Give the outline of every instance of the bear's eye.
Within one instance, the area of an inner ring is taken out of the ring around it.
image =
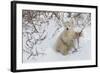
[[[67,27],[66,30],[69,30]]]

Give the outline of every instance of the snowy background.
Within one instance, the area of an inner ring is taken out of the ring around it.
[[[70,12],[66,12],[50,11],[46,11],[30,10],[23,10],[22,13],[22,25],[23,30],[22,35],[23,35],[22,42],[23,40],[22,57],[23,63],[45,62],[58,61],[79,60],[83,60],[90,59],[91,57],[91,14],[89,13],[82,13]],[[74,17],[74,23],[76,26],[77,31],[79,31],[85,26],[84,30],[83,31],[82,37],[80,39],[80,48],[77,52],[73,53],[72,54],[71,49],[69,53],[69,54],[65,56],[60,53],[59,53],[54,50],[54,46],[58,37],[62,32],[64,30],[64,26],[63,26],[65,22],[69,21],[71,17]]]

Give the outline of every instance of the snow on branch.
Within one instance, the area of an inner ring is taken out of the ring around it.
[[[54,22],[52,26],[54,29],[55,27],[55,30],[51,30],[52,32],[51,37],[52,39],[55,35],[56,37],[56,35],[61,27],[62,27],[64,22],[68,21],[71,17],[74,17],[75,22],[75,26],[76,25],[80,27],[83,26],[87,24],[89,25],[91,24],[90,20],[91,22],[91,14],[87,13],[78,13],[68,12],[52,11],[47,11],[31,10],[22,10],[22,23],[23,33],[22,31],[23,39],[23,52],[27,53],[28,55],[27,60],[28,60],[32,57],[38,57],[40,55],[46,55],[45,50],[47,49],[43,48],[37,47],[42,44],[41,43],[49,37],[50,37],[49,30],[53,28],[50,27],[51,25],[52,20]]]

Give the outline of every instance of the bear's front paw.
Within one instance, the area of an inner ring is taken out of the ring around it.
[[[62,55],[68,55],[68,51],[64,51],[63,50]]]

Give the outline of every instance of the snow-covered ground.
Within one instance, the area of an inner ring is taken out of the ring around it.
[[[80,39],[80,48],[77,52],[73,53],[70,52],[67,56],[66,54],[65,56],[60,53],[55,51],[54,49],[54,45],[57,39],[57,38],[59,35],[63,30],[63,28],[60,28],[59,32],[56,33],[56,36],[52,37],[52,33],[54,33],[54,31],[57,25],[56,24],[54,21],[51,21],[49,26],[47,27],[48,31],[47,29],[47,35],[48,37],[44,40],[43,40],[41,44],[37,45],[39,49],[40,48],[43,48],[39,50],[42,52],[42,50],[45,54],[44,55],[32,56],[28,59],[26,58],[30,55],[28,53],[24,52],[23,53],[23,62],[26,63],[42,62],[46,62],[59,61],[67,61],[71,60],[69,61],[78,60],[84,60],[91,59],[91,26],[86,27],[83,32],[83,35]],[[34,50],[33,51],[34,53]]]

